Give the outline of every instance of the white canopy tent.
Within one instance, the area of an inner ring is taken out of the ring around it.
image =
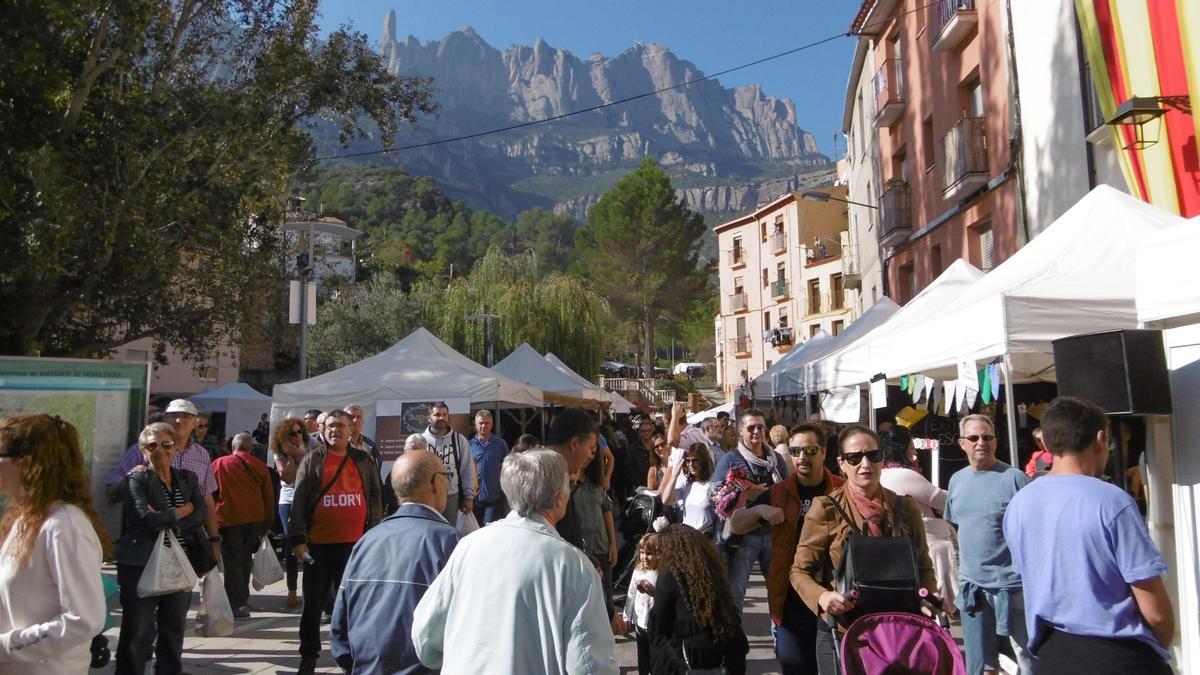
[[[618,413],[628,413],[632,408],[632,404],[614,392],[610,392],[592,382],[575,371],[552,352],[547,352],[543,359],[580,386],[592,390],[599,396],[601,401],[609,401],[612,406],[611,412]]]
[[[542,390],[514,380],[481,365],[458,352],[421,327],[388,349],[376,355],[333,371],[301,381],[277,385],[273,393],[271,411],[272,426],[288,415],[299,415],[311,408],[328,410],[356,403],[364,408],[368,436],[374,430],[376,402],[380,400],[435,400],[459,398],[469,399],[472,406],[526,407],[541,408],[544,403]]]
[[[808,384],[812,378],[811,374],[816,361],[860,340],[884,323],[900,309],[894,301],[884,296],[865,311],[859,318],[854,321],[842,332],[820,346],[806,359],[802,367],[782,374],[777,385],[779,395],[796,395],[818,391]]]
[[[954,379],[957,359],[988,360],[1003,357],[1009,362],[1005,379],[1026,380],[1044,379],[1053,366],[1051,341],[1062,337],[1107,329],[1137,327],[1133,252],[1139,239],[1184,222],[1181,218],[1103,184],[1086,195],[1040,235],[930,318],[900,330],[889,329],[870,345],[872,367],[892,378],[919,372],[940,379]]]
[[[198,393],[188,399],[202,412],[217,412],[225,414],[225,435],[229,436],[242,431],[253,432],[263,414],[269,414],[271,407],[271,397],[263,394],[244,383],[236,382]]]
[[[800,345],[794,347],[778,361],[765,370],[752,381],[750,386],[755,399],[768,399],[778,396],[785,395],[777,391],[784,376],[793,372],[801,371],[804,364],[811,360],[811,355],[817,352],[821,347],[834,337],[822,329]]]
[[[579,406],[595,410],[611,404],[611,397],[597,387],[589,383],[585,386],[568,375],[541,355],[527,343],[523,343],[491,369],[496,372],[542,390],[545,402],[567,406]]]
[[[730,402],[725,404],[687,415],[686,420],[689,425],[697,425],[705,419],[714,418],[723,411],[732,415],[734,411],[734,403]]]
[[[920,325],[936,316],[985,274],[965,260],[958,259],[928,286],[906,304],[893,311],[886,320],[865,334],[836,346],[836,350],[810,363],[803,393],[809,393],[867,383],[879,370],[872,364],[870,346],[885,335]]]
[[[1139,240],[1136,254],[1137,318],[1144,328],[1162,328],[1175,415],[1147,417],[1148,448],[1144,456],[1148,503],[1147,517],[1150,534],[1166,559],[1169,570],[1166,581],[1180,618],[1178,646],[1172,650],[1181,672],[1200,672],[1200,417],[1192,413],[1200,404],[1200,268],[1194,257],[1200,249],[1200,216],[1182,224]]]
[[[611,412],[615,414],[631,414],[636,408],[634,405],[618,393],[615,392],[611,392],[612,402]]]

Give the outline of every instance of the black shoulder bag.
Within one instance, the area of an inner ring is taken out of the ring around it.
[[[893,502],[893,516],[889,535],[874,537],[865,535],[837,501],[831,497],[826,497],[827,502],[849,526],[851,533],[846,539],[843,549],[843,556],[834,578],[836,590],[856,603],[855,609],[844,615],[848,624],[863,615],[884,612],[920,613],[919,577],[915,554],[911,540],[899,532],[898,520],[899,499]]]
[[[334,475],[330,481],[326,484],[318,492],[307,513],[307,522],[310,528],[312,524],[312,518],[315,512],[316,507],[322,498],[332,487],[337,481],[350,458],[350,453],[348,449],[346,454],[336,470]]]

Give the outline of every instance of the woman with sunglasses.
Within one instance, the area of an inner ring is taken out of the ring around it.
[[[952,616],[956,611],[953,602],[958,590],[958,570],[956,536],[953,527],[939,516],[946,508],[948,493],[927,480],[911,462],[916,452],[909,429],[901,427],[895,427],[879,433],[881,448],[884,452],[884,466],[881,476],[881,485],[899,495],[910,497],[921,511],[929,554],[934,565],[943,611]]]
[[[171,467],[172,456],[181,448],[173,426],[165,423],[151,423],[139,434],[138,443],[146,463],[146,470],[131,472],[122,510],[122,531],[116,554],[122,616],[115,672],[119,675],[143,673],[153,651],[156,658],[155,671],[165,673],[182,673],[182,653],[187,611],[191,600],[190,590],[142,598],[137,591],[138,583],[153,551],[161,539],[164,530],[172,529],[187,552],[189,533],[204,527],[207,515],[205,502],[195,473]]]
[[[814,499],[805,517],[790,575],[791,585],[810,610],[821,618],[835,618],[839,632],[849,627],[844,615],[856,607],[853,599],[833,590],[833,580],[827,572],[826,561],[836,570],[840,567],[848,537],[853,533],[851,527],[829,502],[833,501],[852,519],[857,530],[869,536],[886,536],[896,526],[900,535],[910,539],[915,553],[921,586],[933,594],[937,589],[933,567],[928,554],[921,514],[911,499],[898,496],[880,485],[885,456],[875,432],[866,427],[853,424],[839,434],[839,467],[847,482],[824,498]],[[816,641],[817,664],[821,675],[837,675],[833,638],[829,631],[818,629]]]
[[[281,483],[278,507],[279,517],[283,527],[284,540],[287,541],[289,518],[294,496],[296,472],[297,468],[307,452],[310,445],[309,436],[301,419],[289,417],[281,421],[277,427],[271,445],[275,468],[279,474]],[[288,607],[296,607],[300,603],[297,593],[297,585],[299,564],[289,547],[285,546],[285,563],[288,594],[286,602]]]
[[[671,450],[664,435],[656,433],[651,436],[651,451],[648,456],[649,462],[645,486],[652,492],[659,490],[668,466],[668,460]]]
[[[111,544],[92,504],[90,483],[75,428],[64,420],[41,413],[0,418],[0,493],[7,497],[0,533],[0,673],[87,673],[91,657],[89,644],[103,628],[106,611],[100,568],[103,558],[111,552]]]
[[[716,515],[712,504],[708,497],[708,492],[714,468],[710,450],[705,443],[695,442],[685,451],[675,466],[670,467],[664,478],[660,491],[660,496],[665,507],[677,516],[674,520],[689,526],[709,536],[713,534],[716,521]]]

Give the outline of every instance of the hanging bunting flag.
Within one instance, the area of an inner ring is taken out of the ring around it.
[[[958,382],[958,380],[954,380],[943,383],[944,396],[943,399],[943,408],[947,414],[952,413],[955,409],[955,404]]]
[[[933,395],[933,393],[936,383],[933,378],[927,377],[923,381],[923,386],[925,393],[926,398],[931,398]]]
[[[900,379],[900,387],[902,391],[907,391],[908,387],[908,375],[903,375]]]
[[[990,404],[993,399],[991,377],[991,367],[989,365],[980,370],[980,391],[984,405]]]
[[[991,374],[991,393],[993,399],[998,400],[1000,391],[1000,376],[1001,370],[999,362],[990,364]]]
[[[972,389],[968,389],[966,393],[966,408],[971,411],[974,407],[980,393]]]
[[[887,407],[887,385],[886,380],[881,374],[870,382],[870,395],[873,407],[877,409]]]

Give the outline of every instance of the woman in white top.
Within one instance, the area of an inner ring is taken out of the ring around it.
[[[59,418],[39,413],[0,418],[0,493],[9,497],[0,531],[0,674],[87,673],[91,659],[90,642],[103,628],[106,610],[100,567],[104,555],[111,555],[112,545],[92,505],[90,483],[75,428]]]
[[[899,495],[909,496],[918,505],[923,517],[929,554],[935,569],[939,593],[943,602],[943,609],[949,614],[955,614],[953,601],[958,591],[958,557],[955,532],[952,526],[940,517],[946,506],[948,495],[947,491],[934,485],[913,467],[910,459],[915,453],[910,432],[902,427],[895,427],[879,433],[880,448],[885,451],[884,466],[880,481],[883,486]]]
[[[669,510],[674,509],[679,515],[677,521],[690,526],[705,534],[712,534],[716,521],[716,514],[708,496],[708,490],[714,469],[711,453],[706,444],[697,442],[682,452],[677,461],[670,464],[659,490],[663,505]]]
[[[279,474],[281,483],[278,510],[279,517],[283,525],[283,534],[286,542],[288,534],[287,528],[294,495],[294,486],[298,465],[305,456],[310,446],[310,439],[302,420],[294,417],[287,417],[279,423],[272,439],[271,446],[274,457],[274,465]],[[298,561],[289,548],[285,546],[286,551],[285,562],[288,593],[286,603],[290,608],[300,605],[297,593]]]

